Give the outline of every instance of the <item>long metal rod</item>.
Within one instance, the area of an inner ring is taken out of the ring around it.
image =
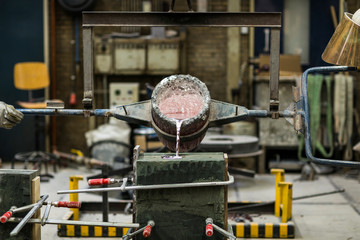
[[[16,208],[13,210],[12,211],[13,213],[27,211],[29,210],[37,204],[35,203],[33,204],[27,205],[22,207]]]
[[[45,223],[49,216],[51,207],[52,206],[50,201],[49,203],[47,203],[45,210],[45,211],[41,220],[41,224],[42,226],[46,224]]]
[[[215,224],[214,223],[212,218],[207,218],[205,221],[207,226],[209,223],[211,226],[221,234],[226,237],[232,240],[236,240],[236,237],[232,234],[223,229]]]
[[[275,201],[268,201],[270,202],[265,202],[259,203],[249,204],[241,206],[228,208],[228,211],[236,211],[244,209],[259,207],[271,205],[274,205]],[[295,197],[292,199],[293,201],[310,198],[322,196],[329,195],[337,193],[345,192],[345,189],[338,189],[340,190],[335,190],[333,191],[320,193]]]
[[[322,165],[330,165],[334,166],[347,167],[360,168],[360,162],[347,161],[343,160],[338,160],[318,158],[313,156],[311,147],[310,126],[309,106],[308,97],[307,78],[310,73],[323,73],[338,72],[351,71],[355,71],[358,69],[354,67],[340,66],[331,66],[327,67],[315,67],[307,69],[303,74],[301,79],[302,95],[305,111],[301,113],[305,121],[305,152],[307,157],[311,162]]]
[[[83,116],[84,114],[84,110],[82,109],[16,109],[26,115],[37,115],[66,116]],[[93,116],[106,116],[111,115],[111,113],[110,109],[97,109],[93,110],[90,110],[90,115]]]
[[[19,223],[15,228],[11,231],[10,236],[14,236],[18,234],[20,231],[30,219],[35,213],[43,204],[46,199],[47,199],[49,195],[43,195],[39,201],[36,204],[28,213]],[[41,223],[41,220],[40,221]]]
[[[141,26],[145,27],[164,26],[183,26],[212,27],[239,27],[243,26],[252,27],[281,27],[281,13],[276,13],[256,12],[250,13],[238,12],[234,13],[228,12],[218,12],[214,13],[204,12],[198,12],[194,13],[184,12],[169,13],[165,12],[103,12],[93,11],[91,12],[83,12],[83,27],[112,26]]]
[[[104,188],[84,189],[72,190],[63,190],[56,192],[59,194],[83,193],[94,192],[115,191],[141,190],[159,189],[174,188],[178,188],[197,187],[201,187],[218,186],[231,185],[234,181],[234,177],[230,175],[228,175],[229,177],[229,181],[211,182],[187,183],[169,184],[150,185],[134,186],[128,186],[124,188],[120,187]]]
[[[140,225],[137,223],[125,223],[107,222],[103,222],[83,221],[64,220],[50,219],[49,219],[45,221],[45,224],[57,224],[55,225],[61,224],[68,225],[93,226],[112,227],[135,228],[138,228]],[[26,222],[30,223],[41,224],[41,219],[30,219]],[[15,218],[13,217],[8,220],[8,222],[20,222],[24,219],[20,218]]]
[[[223,235],[224,236],[229,238],[233,240],[236,240],[236,237],[228,232],[221,228],[215,224],[212,224],[213,228]]]
[[[131,239],[136,235],[137,235],[142,232],[144,232],[145,229],[150,226],[150,228],[154,227],[155,226],[155,222],[153,220],[149,220],[147,225],[139,229],[134,232],[128,232],[124,237],[123,235],[123,240],[127,240]]]

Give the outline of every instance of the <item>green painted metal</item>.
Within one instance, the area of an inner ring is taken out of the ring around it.
[[[152,232],[151,239],[175,239],[179,240],[202,239],[206,239],[205,232],[205,219],[209,217],[214,218],[214,223],[223,228],[225,224],[227,195],[226,194],[226,186],[218,186],[214,187],[203,187],[168,189],[140,190],[135,192],[136,199],[135,212],[135,222],[139,222],[141,226],[146,225],[147,221],[154,220],[156,224]],[[165,154],[153,153],[141,154],[136,162],[136,184],[141,185],[177,183],[207,182],[216,181],[225,181],[226,172],[225,161],[222,153],[187,153],[181,154],[182,159],[174,159],[170,160],[160,158]],[[221,235],[216,233],[212,239],[224,239]],[[136,239],[144,239],[141,235]]]
[[[4,214],[7,211],[13,206],[20,207],[26,205],[31,204],[31,182],[37,175],[38,177],[38,172],[34,170],[5,169],[0,169],[0,215]],[[0,224],[0,239],[19,240],[32,240],[32,225],[30,224],[26,225],[17,236],[10,237],[10,232],[16,227],[17,223],[8,223],[4,224]],[[24,217],[28,212],[22,212],[20,213],[16,213],[16,217]]]

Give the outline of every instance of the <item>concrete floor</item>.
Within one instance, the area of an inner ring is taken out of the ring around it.
[[[319,240],[317,239],[336,240],[353,240],[360,239],[360,183],[358,179],[352,178],[348,178],[343,174],[334,174],[327,176],[319,176],[317,180],[313,181],[299,181],[299,174],[286,174],[285,180],[293,182],[293,197],[332,191],[341,188],[345,189],[345,193],[341,193],[294,201],[293,204],[293,221],[296,227],[295,233],[296,239]],[[274,200],[275,196],[274,183],[274,176],[269,174],[258,175],[254,178],[237,177],[235,183],[229,187],[229,201],[269,201]],[[41,183],[41,193],[50,195],[48,200],[53,201],[68,200],[70,195],[58,195],[56,191],[68,189],[70,176],[75,175],[89,176],[100,172],[93,170],[89,170],[83,167],[77,168],[61,168],[48,183]],[[61,238],[57,236],[57,225],[45,225],[42,229],[42,239],[73,239],[71,238]],[[132,215],[116,214],[118,215],[109,215],[110,221],[131,222]],[[62,219],[66,214],[66,210],[62,209],[52,208],[50,215],[50,219]],[[101,197],[96,194],[80,194],[80,201],[97,201],[101,202]],[[272,216],[261,215],[254,218],[255,221],[280,221]],[[101,221],[101,214],[97,215],[91,215],[91,221]],[[87,188],[86,180],[79,182],[79,188]]]
[[[292,220],[296,227],[295,233],[296,239],[309,239],[313,240],[317,239],[338,240],[351,240],[360,239],[360,184],[359,180],[347,178],[343,175],[320,176],[316,181],[299,181],[299,174],[286,174],[285,180],[293,183],[293,197],[301,196],[333,191],[342,188],[346,189],[344,193],[340,193],[293,201],[293,216]],[[275,200],[274,187],[274,176],[270,175],[258,175],[253,179],[244,179],[246,178],[237,179],[235,185],[229,193],[229,201],[238,199],[255,201],[258,200]]]

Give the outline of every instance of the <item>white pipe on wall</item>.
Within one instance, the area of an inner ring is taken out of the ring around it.
[[[310,19],[310,0],[304,0],[300,1],[296,0],[284,0],[284,22],[283,26],[284,40],[284,54],[301,54],[301,64],[309,64],[309,33],[310,27],[309,23]]]

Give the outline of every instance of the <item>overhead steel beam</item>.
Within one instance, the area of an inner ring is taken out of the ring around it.
[[[281,13],[247,12],[219,12],[215,13],[203,12],[200,13],[188,12],[171,13],[167,12],[101,12],[96,11],[92,12],[83,12],[83,25],[84,61],[84,95],[83,104],[85,109],[93,109],[93,78],[92,27],[120,26],[140,26],[144,27],[165,26],[206,27],[267,27],[271,28],[271,42],[270,57],[271,61],[270,68],[270,111],[272,114],[272,118],[279,118],[279,91],[278,87],[279,83],[279,59],[280,41]],[[85,116],[90,116],[89,112],[86,112]]]
[[[247,13],[238,12],[234,13],[224,12],[211,13],[205,12],[198,13],[181,12],[177,13],[159,12],[99,12],[95,11],[93,12],[83,12],[83,27],[112,26],[142,26],[146,27],[163,26],[182,26],[215,27],[238,27],[242,26],[253,27],[281,27],[281,13]]]

